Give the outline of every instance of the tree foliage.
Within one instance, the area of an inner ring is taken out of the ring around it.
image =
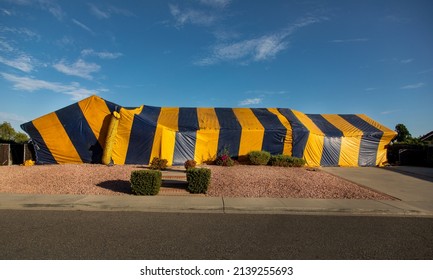
[[[9,142],[24,143],[28,141],[29,140],[28,136],[24,133],[20,132],[16,132],[9,122],[3,122],[0,126],[0,140]]]
[[[400,123],[396,125],[395,130],[398,133],[396,138],[396,142],[405,142],[411,138],[412,138],[411,135],[405,125]]]

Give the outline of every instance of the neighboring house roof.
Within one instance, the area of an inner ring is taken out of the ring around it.
[[[430,132],[421,137],[420,138],[421,141],[432,141],[433,139],[433,131]]]

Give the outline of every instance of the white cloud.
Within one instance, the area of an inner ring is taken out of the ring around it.
[[[414,61],[414,59],[410,58],[409,59],[405,59],[399,61],[401,62],[399,63],[406,64],[410,63]]]
[[[8,59],[1,56],[0,57],[0,63],[2,63],[9,66],[27,73],[32,71],[34,67],[34,63],[35,63],[32,57],[28,55],[23,54],[18,57],[19,58],[13,59]]]
[[[2,112],[0,112],[0,118],[3,122],[4,121],[12,123],[21,123],[26,122],[29,120],[23,116],[18,115],[14,113]]]
[[[401,89],[415,89],[420,88],[426,85],[425,84],[425,83],[420,82],[420,83],[406,85],[401,87]]]
[[[215,8],[224,8],[228,6],[230,4],[231,0],[200,0],[201,3],[208,6]]]
[[[61,72],[67,75],[75,76],[91,80],[93,78],[91,74],[100,70],[100,66],[94,63],[88,63],[81,59],[78,59],[75,63],[71,64],[68,65],[64,60],[62,60],[58,63],[54,64],[53,67],[60,72]]]
[[[128,16],[133,16],[134,14],[128,10],[119,8],[112,5],[108,6],[109,7],[100,8],[95,5],[90,3],[91,4],[88,4],[90,8],[90,12],[99,19],[107,19],[111,17],[111,16],[115,14],[130,17]]]
[[[262,61],[274,58],[278,53],[286,49],[289,44],[285,39],[287,35],[283,34],[273,34],[269,35],[266,35],[259,38],[249,40],[245,40],[233,43],[218,44],[212,47],[211,56],[203,58],[196,62],[197,65],[210,65],[225,61],[238,61],[240,60],[244,62],[255,61]]]
[[[79,21],[75,19],[72,19],[72,22],[83,29],[93,34],[94,32],[87,26]]]
[[[244,93],[251,94],[259,94],[263,96],[264,95],[280,95],[289,93],[288,91],[282,90],[278,91],[266,90],[249,90]]]
[[[332,43],[346,43],[361,42],[365,42],[371,40],[368,38],[356,38],[352,39],[339,39],[329,41]]]
[[[0,50],[7,52],[13,52],[15,50],[14,47],[13,47],[6,41],[4,41],[0,39]]]
[[[47,11],[50,13],[59,20],[62,20],[65,15],[65,14],[60,5],[55,2],[51,0],[38,0],[39,4],[39,5],[42,9]]]
[[[239,102],[240,107],[241,106],[252,105],[260,104],[262,102],[262,98],[249,98],[244,100],[243,100]]]
[[[31,30],[30,30],[27,28],[13,28],[4,26],[0,26],[0,32],[3,33],[13,33],[14,35],[18,35],[22,36],[26,39],[35,39],[39,40],[40,39],[40,35]]]
[[[216,18],[214,15],[198,10],[193,9],[189,9],[181,10],[177,5],[169,4],[169,7],[171,15],[175,18],[176,24],[177,27],[181,27],[185,24],[188,23],[207,26],[215,22]]]
[[[81,51],[81,55],[84,56],[96,56],[102,59],[115,59],[123,55],[123,54],[118,52],[114,53],[105,51],[101,52],[94,51],[93,49],[85,49]]]
[[[70,84],[63,84],[55,82],[51,82],[32,78],[26,77],[22,77],[6,73],[1,73],[3,78],[13,83],[13,89],[17,90],[21,90],[31,92],[42,90],[47,90],[52,91],[58,93],[66,94],[71,96],[73,100],[80,100],[94,94],[97,94],[102,91],[108,91],[104,89],[102,90],[89,90],[80,86],[80,84],[75,82]]]
[[[278,32],[271,33],[257,38],[242,40],[236,42],[226,43],[218,43],[210,48],[210,54],[207,56],[198,60],[194,64],[201,66],[206,66],[228,61],[236,61],[242,64],[247,64],[252,61],[263,61],[273,59],[282,51],[288,48],[290,42],[289,42],[288,37],[300,28],[322,21],[322,18],[310,17],[306,17],[299,20]]]

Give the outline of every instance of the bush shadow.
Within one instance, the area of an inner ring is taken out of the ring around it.
[[[123,180],[108,180],[110,181],[106,181],[98,183],[96,186],[109,190],[116,192],[127,194],[133,194],[130,185],[131,187],[131,183],[129,181]]]

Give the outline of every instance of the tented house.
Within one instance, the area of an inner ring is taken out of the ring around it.
[[[282,108],[182,108],[156,107],[144,105],[136,108],[128,108],[120,106],[96,96],[90,97],[21,125],[22,129],[29,134],[35,146],[36,160],[37,164],[68,163],[86,163],[147,164],[155,157],[167,159],[170,165],[182,164],[188,159],[193,159],[200,163],[214,159],[224,150],[228,151],[232,157],[242,156],[253,150],[263,150],[275,154],[284,154],[304,158],[309,166],[379,166],[386,162],[386,146],[395,137],[396,133],[362,114],[305,114],[294,110]]]

